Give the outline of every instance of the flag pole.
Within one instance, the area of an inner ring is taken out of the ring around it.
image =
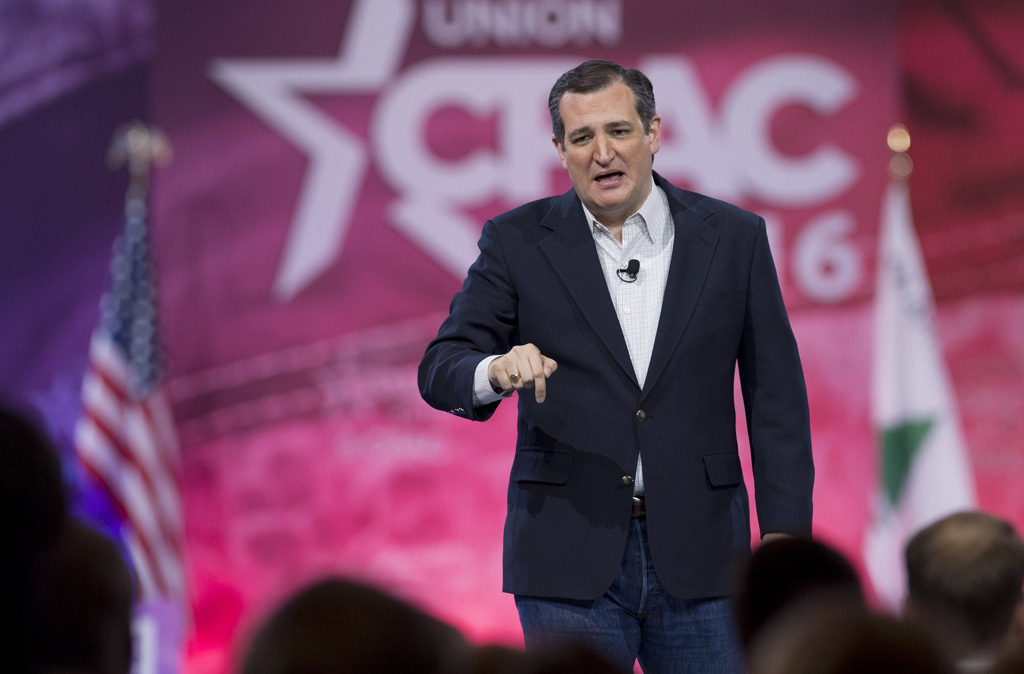
[[[885,607],[896,611],[906,591],[903,564],[903,546],[913,533],[949,513],[974,507],[975,498],[968,453],[960,427],[955,390],[947,368],[936,329],[935,308],[929,277],[913,220],[908,181],[913,165],[909,156],[910,136],[905,126],[895,125],[889,131],[886,142],[893,153],[889,163],[890,183],[883,200],[879,227],[876,277],[871,415],[876,435],[879,481],[874,498],[874,515],[864,534],[864,560],[877,598]]]
[[[136,120],[117,127],[106,156],[110,170],[128,169],[130,179],[125,198],[124,229],[114,246],[110,272],[110,287],[101,304],[101,317],[90,342],[89,364],[82,383],[82,411],[75,430],[75,449],[83,472],[107,498],[121,519],[120,533],[134,570],[136,589],[132,623],[133,643],[133,674],[178,674],[181,670],[185,632],[190,626],[183,518],[178,481],[180,461],[170,402],[163,391],[163,355],[158,326],[157,297],[149,243],[147,195],[152,168],[171,161],[170,145],[162,132]]]

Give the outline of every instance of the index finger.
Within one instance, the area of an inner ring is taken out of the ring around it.
[[[544,358],[540,351],[531,345],[526,345],[530,348],[524,350],[526,358],[523,364],[525,371],[520,373],[523,375],[523,383],[525,388],[534,388],[535,400],[539,403],[543,402],[545,397],[546,385],[545,379],[546,375],[544,364]]]
[[[540,376],[535,376],[534,385],[535,399],[537,403],[543,403],[546,396],[546,378],[542,369]]]
[[[551,359],[541,355],[540,361],[534,368],[535,375],[534,379],[535,397],[536,402],[543,403],[546,397],[546,380],[554,371],[557,367],[557,363]]]

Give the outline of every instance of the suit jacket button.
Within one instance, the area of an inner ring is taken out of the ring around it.
[[[624,485],[628,486],[632,486],[634,483],[634,479],[632,476],[626,475],[622,477],[622,481]]]
[[[636,412],[636,418],[639,423],[642,423],[647,420],[648,416],[646,412],[641,409]]]

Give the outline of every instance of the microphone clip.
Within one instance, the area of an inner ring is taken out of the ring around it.
[[[629,283],[635,282],[640,268],[639,260],[635,259],[630,259],[627,264],[627,266],[616,270],[616,272],[620,280]]]

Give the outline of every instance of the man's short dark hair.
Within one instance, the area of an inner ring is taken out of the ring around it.
[[[412,672],[426,674],[447,672],[466,655],[468,644],[458,631],[409,603],[373,586],[337,577],[324,577],[298,590],[268,616],[252,637],[238,670],[242,674],[330,674],[336,672],[355,674],[401,674]]]
[[[736,591],[734,610],[741,646],[749,651],[758,635],[781,615],[801,604],[813,601],[820,601],[852,610],[867,610],[859,577],[849,560],[837,550],[822,542],[802,537],[792,537],[764,544],[755,550],[739,576]]]
[[[780,617],[759,640],[749,658],[749,671],[765,674],[844,674],[868,672],[875,674],[953,674],[954,670],[931,641],[918,630],[889,616],[817,604],[798,606]]]
[[[131,624],[134,601],[134,585],[132,572],[116,543],[106,535],[81,522],[69,520],[36,563],[31,580],[31,604],[26,621],[31,629],[29,643],[34,662],[41,671],[91,672],[97,674],[120,674],[130,671],[132,660],[132,637]]]
[[[549,108],[552,121],[553,134],[559,143],[564,144],[565,129],[560,110],[560,102],[566,93],[590,93],[602,90],[618,82],[626,84],[632,92],[637,113],[643,125],[645,133],[650,132],[650,123],[656,114],[656,109],[652,83],[641,71],[624,67],[610,61],[594,59],[586,61],[561,75],[552,88],[549,95]]]
[[[1021,600],[1024,581],[1024,542],[1008,522],[984,513],[975,511],[957,513],[938,521],[916,533],[907,544],[905,552],[909,600],[926,610],[938,611],[959,622],[978,645],[986,645],[1003,640],[1010,626],[1016,606]]]

